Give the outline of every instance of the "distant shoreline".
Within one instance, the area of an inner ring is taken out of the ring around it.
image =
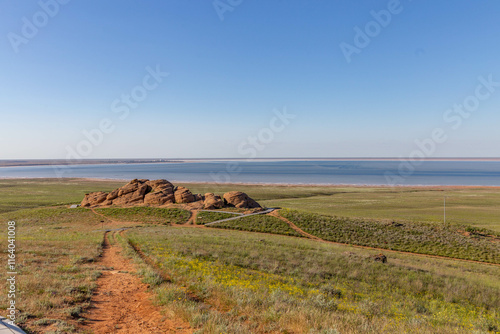
[[[346,157],[334,158],[313,158],[258,158],[254,159],[238,158],[202,158],[180,159],[85,159],[81,160],[49,159],[18,159],[0,160],[0,167],[18,167],[41,166],[67,166],[84,165],[121,164],[150,164],[173,163],[186,163],[234,161],[248,162],[252,161],[256,162],[273,161],[412,161],[408,158],[350,158]],[[442,157],[440,158],[426,158],[421,161],[451,161],[472,162],[476,161],[483,162],[500,162],[500,157],[496,158],[472,158],[468,157],[460,158],[450,158]]]
[[[14,167],[49,166],[71,166],[88,165],[121,164],[134,164],[167,163],[180,163],[185,161],[166,159],[92,159],[75,161],[71,160],[70,161],[62,159],[35,159],[31,160],[0,160],[0,167]]]
[[[442,190],[451,189],[469,189],[473,188],[478,189],[500,189],[500,186],[470,185],[441,185],[437,184],[433,185],[395,185],[393,186],[385,184],[336,184],[314,183],[269,183],[247,182],[211,182],[189,181],[184,181],[172,179],[167,180],[175,184],[211,185],[228,186],[255,186],[270,187],[274,186],[285,187],[307,187],[342,188],[405,188],[428,189]],[[43,180],[50,181],[58,180],[71,181],[100,182],[122,182],[126,183],[130,181],[130,179],[98,178],[80,178],[76,177],[60,178],[55,177],[51,178],[45,177],[30,177],[22,178],[0,177],[0,181],[4,180],[35,181],[39,181]]]

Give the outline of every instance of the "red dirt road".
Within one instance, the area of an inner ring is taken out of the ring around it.
[[[101,265],[108,269],[103,271],[103,275],[97,280],[98,287],[91,301],[91,308],[84,316],[86,320],[83,329],[93,333],[125,333],[129,334],[148,333],[194,333],[190,326],[180,319],[173,319],[161,313],[160,309],[151,302],[152,295],[147,290],[147,285],[141,282],[139,277],[132,274],[136,268],[121,253],[121,248],[116,245],[110,245],[106,234]]]

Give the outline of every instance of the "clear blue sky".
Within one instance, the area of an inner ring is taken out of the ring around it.
[[[0,108],[1,112],[0,159],[31,158],[65,158],[72,149],[87,158],[141,158],[248,157],[253,148],[259,157],[406,157],[419,148],[414,141],[430,139],[433,129],[442,128],[447,140],[436,144],[429,157],[500,157],[500,86],[479,88],[483,97],[467,118],[458,120],[458,113],[446,113],[454,104],[473,103],[480,76],[500,83],[500,2],[495,0],[476,1],[450,0],[446,1],[416,0],[387,1],[317,0],[312,1],[220,0],[218,13],[212,1],[163,0],[159,1],[73,0],[54,8],[54,0],[30,1],[0,0]],[[140,93],[148,68],[157,68],[170,74],[140,102],[124,117],[122,94]],[[369,45],[360,45],[348,62],[340,46],[348,44],[355,47],[356,27],[372,29]],[[112,129],[90,143],[82,132],[97,129],[104,118],[112,121]],[[394,10],[388,23],[376,25],[371,11],[379,12],[389,7]],[[283,128],[272,111],[285,109],[296,117]],[[250,136],[258,137],[252,145]]]

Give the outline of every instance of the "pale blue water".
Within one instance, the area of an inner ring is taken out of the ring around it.
[[[283,161],[223,162],[216,162],[206,162],[106,165],[83,165],[70,167],[56,166],[10,167],[0,168],[0,178],[41,178],[72,177],[118,179],[128,179],[139,178],[156,179],[163,178],[171,181],[194,182],[275,183],[306,184],[344,184],[367,185],[465,185],[500,186],[500,161],[427,161],[410,171],[398,161]]]

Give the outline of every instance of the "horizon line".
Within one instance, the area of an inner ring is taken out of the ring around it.
[[[1,162],[15,162],[56,161],[63,161],[76,163],[80,162],[97,161],[155,161],[160,162],[179,161],[202,160],[243,160],[247,161],[258,160],[416,160],[414,161],[421,160],[500,160],[500,156],[498,157],[425,157],[421,158],[403,157],[263,157],[249,158],[227,157],[211,157],[189,158],[183,158],[179,157],[173,158],[162,158],[158,157],[152,158],[91,158],[74,159],[54,158],[26,158],[4,159],[0,159]]]

